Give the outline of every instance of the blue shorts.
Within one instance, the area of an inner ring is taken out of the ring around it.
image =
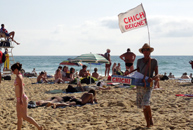
[[[8,38],[10,35],[11,34],[5,33],[5,34]]]
[[[146,87],[146,88],[143,86],[137,86],[137,100],[136,101],[138,109],[139,108],[143,108],[145,106],[150,106],[150,100],[152,91],[152,87]]]

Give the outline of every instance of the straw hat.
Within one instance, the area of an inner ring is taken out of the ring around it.
[[[142,53],[143,53],[142,50],[145,49],[150,49],[150,52],[153,52],[154,50],[155,49],[151,47],[146,43],[145,43],[142,48],[139,49],[139,52]]]

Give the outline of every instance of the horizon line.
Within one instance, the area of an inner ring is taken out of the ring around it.
[[[16,56],[80,56],[78,55],[13,55]],[[153,56],[193,56],[193,55],[150,55]],[[119,55],[110,55],[113,56],[121,56]],[[142,55],[135,55],[138,56],[144,56]]]

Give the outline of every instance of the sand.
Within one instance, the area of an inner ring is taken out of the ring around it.
[[[136,90],[132,90],[124,88],[117,88],[113,87],[109,90],[97,90],[97,94],[98,104],[90,105],[86,105],[79,107],[71,107],[52,109],[54,108],[48,107],[49,108],[40,107],[33,109],[28,109],[28,114],[34,118],[39,124],[43,125],[48,130],[107,130],[105,129],[114,130],[136,130],[145,129],[146,125],[142,109],[138,109],[135,104],[136,98]],[[188,130],[193,129],[193,97],[176,97],[175,94],[188,94],[192,93],[193,85],[192,83],[180,83],[175,80],[168,80],[166,81],[160,81],[160,86],[164,90],[154,90],[152,93],[151,104],[154,126],[149,129],[156,130],[168,130],[173,129],[177,130],[186,129]],[[0,112],[0,129],[5,130],[13,130],[17,129],[16,102],[13,83],[16,76],[13,75],[11,80],[2,81],[0,85],[0,95],[1,99]],[[55,94],[48,94],[44,92],[56,89],[65,89],[67,86],[67,84],[33,84],[37,79],[24,78],[25,88],[25,92],[29,99],[29,101],[37,101],[43,99],[48,99],[49,97],[56,96],[74,95],[80,97],[82,93],[67,94],[63,93]],[[32,125],[25,121],[23,123],[22,130],[35,130],[36,128]]]

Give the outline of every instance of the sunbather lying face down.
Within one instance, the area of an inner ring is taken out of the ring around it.
[[[57,96],[56,97],[52,97],[46,100],[40,100],[36,102],[36,105],[39,106],[44,106],[48,104],[49,103],[61,103],[69,101],[74,98],[76,97],[72,96],[65,96],[61,97]]]
[[[87,103],[92,103],[92,105],[95,101],[97,104],[96,94],[95,90],[91,89],[88,93],[84,93],[81,97],[82,98],[75,98],[75,97],[71,99],[67,102],[63,103],[57,102],[50,102],[47,106],[47,107],[49,106],[53,106],[55,108],[59,106],[63,106],[76,105],[85,105]]]

